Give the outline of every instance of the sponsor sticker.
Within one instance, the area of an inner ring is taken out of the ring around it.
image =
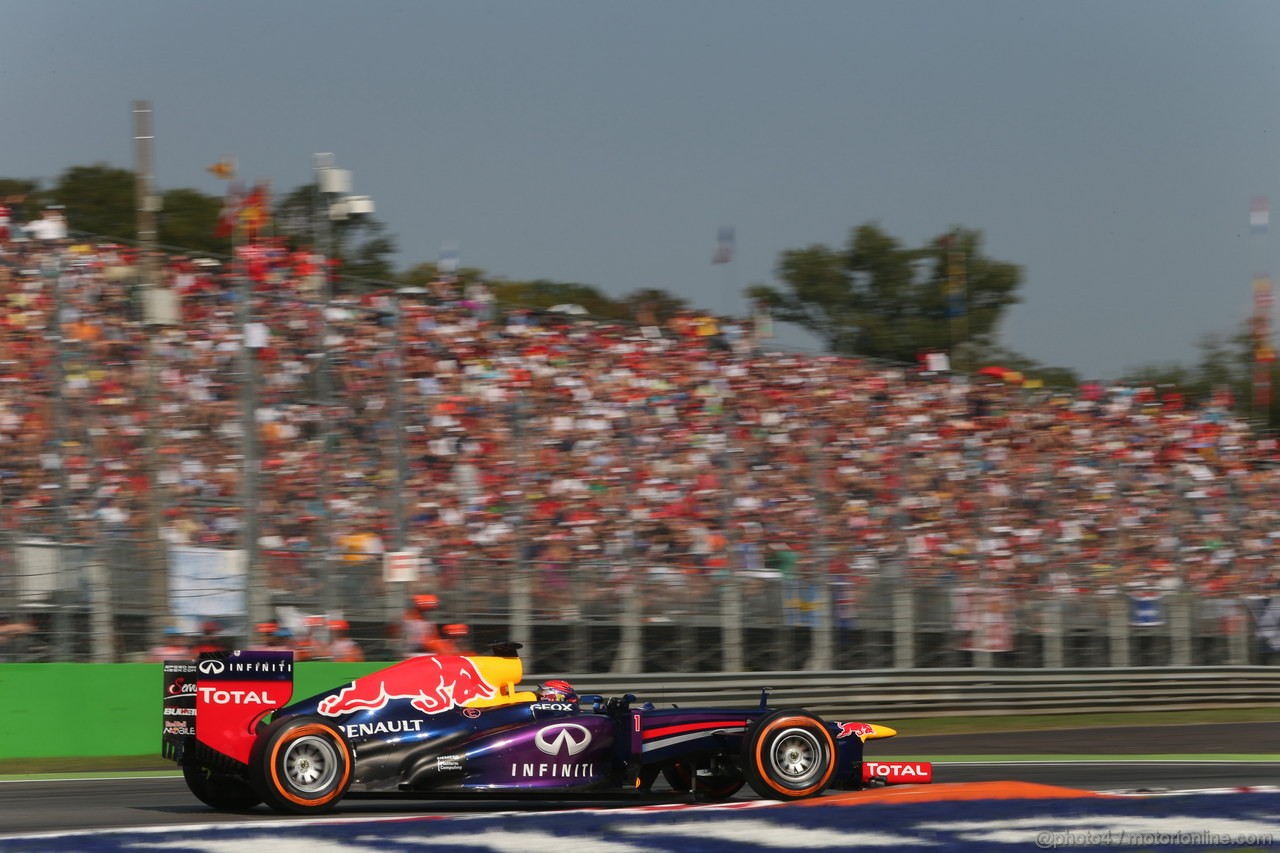
[[[229,654],[201,656],[196,665],[200,681],[291,681],[293,676],[293,653],[289,651],[236,651]]]
[[[218,705],[271,705],[276,708],[269,690],[263,689],[238,690],[234,689],[222,689],[212,686],[199,685],[198,689],[200,700],[204,703]]]
[[[546,762],[542,763],[511,763],[511,775],[512,779],[528,778],[588,779],[596,775],[595,765],[589,762]]]
[[[841,722],[835,724],[840,727],[836,737],[839,739],[854,736],[861,738],[874,733],[874,727],[870,724],[858,722]]]
[[[865,761],[863,765],[863,781],[869,781],[876,778],[882,778],[887,784],[916,783],[932,782],[932,764],[927,762],[886,762]]]
[[[575,756],[587,749],[592,740],[591,732],[583,726],[573,723],[559,723],[541,728],[534,737],[534,744],[541,751],[552,756]]]
[[[180,736],[195,735],[195,729],[184,720],[174,720],[166,719],[164,722],[164,734],[169,735]]]
[[[379,721],[371,723],[356,723],[339,725],[348,738],[355,739],[390,734],[401,734],[421,731],[423,720],[419,719],[412,720],[401,720]]]
[[[546,703],[535,703],[530,706],[533,711],[547,711],[570,712],[577,711],[578,707],[572,704],[564,703],[544,702]]]

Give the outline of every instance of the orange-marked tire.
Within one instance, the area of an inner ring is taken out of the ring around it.
[[[266,728],[255,742],[250,759],[250,774],[254,789],[266,804],[280,812],[299,814],[314,814],[329,811],[339,802],[349,787],[352,775],[353,756],[350,746],[340,732],[331,723],[312,717],[296,717],[277,721]]]
[[[750,730],[743,744],[743,767],[747,783],[762,798],[781,800],[794,800],[817,796],[828,786],[835,771],[836,747],[834,739],[824,721],[806,710],[777,710],[759,719]]]

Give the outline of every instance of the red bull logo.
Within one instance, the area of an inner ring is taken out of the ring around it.
[[[861,738],[874,733],[874,727],[870,724],[858,722],[845,722],[843,723],[838,723],[839,727],[837,738],[842,739],[847,737],[854,736]]]
[[[464,656],[444,655],[429,655],[415,658],[356,680],[336,694],[325,698],[318,705],[319,713],[328,716],[337,716],[358,711],[383,709],[393,700],[402,699],[410,700],[410,706],[425,714],[438,714],[477,698],[487,699],[496,695],[496,689],[486,681],[473,661]]]

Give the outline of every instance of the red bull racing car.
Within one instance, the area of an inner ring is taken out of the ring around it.
[[[566,681],[548,681],[534,690],[521,690],[522,667],[515,644],[501,644],[489,655],[424,655],[401,662],[292,704],[294,655],[287,651],[236,651],[165,663],[163,755],[181,765],[188,787],[199,800],[218,810],[245,810],[262,803],[285,813],[318,813],[333,809],[344,797],[599,796],[610,793],[649,794],[660,777],[680,796],[707,802],[730,798],[746,784],[764,799],[791,800],[816,796],[830,787],[847,789],[902,782],[930,782],[932,771],[928,763],[863,762],[863,742],[896,734],[891,728],[862,722],[828,722],[803,709],[770,709],[766,690],[756,708],[660,708],[631,696],[578,695]]]

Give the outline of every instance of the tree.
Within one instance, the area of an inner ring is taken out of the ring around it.
[[[401,287],[414,288],[431,291],[431,285],[442,277],[438,264],[434,262],[420,262],[396,276],[396,280]],[[468,285],[478,282],[489,282],[492,288],[502,287],[503,283],[491,282],[483,269],[463,266],[451,274],[456,286],[464,291]]]
[[[162,195],[162,209],[157,218],[158,240],[161,245],[181,248],[185,251],[224,255],[230,252],[229,239],[214,237],[223,202],[219,198],[191,189],[166,190]]]
[[[343,243],[339,243],[340,251],[338,256],[343,262],[341,275],[357,278],[388,282],[394,280],[395,272],[391,259],[396,250],[394,238],[386,233],[385,224],[369,217],[360,217],[359,221],[344,225],[340,233],[352,235],[353,245],[349,252],[341,253]]]
[[[63,173],[49,194],[55,203],[64,205],[69,229],[76,231],[128,240],[136,237],[135,175],[132,171],[103,164],[96,164],[91,166],[74,166]]]
[[[747,293],[769,307],[778,321],[795,323],[816,334],[832,352],[912,362],[922,351],[951,351],[968,340],[992,337],[1006,310],[1019,301],[1016,292],[1022,276],[1019,266],[983,255],[981,232],[959,228],[919,248],[905,247],[875,224],[870,222],[853,229],[843,250],[817,244],[781,253],[776,272],[788,290],[754,284]]]
[[[24,224],[31,219],[36,218],[44,205],[51,202],[46,191],[42,190],[40,182],[36,180],[0,178],[0,202],[10,209],[11,221],[18,225]]]
[[[1227,392],[1237,413],[1262,422],[1275,423],[1280,407],[1276,400],[1276,373],[1274,364],[1267,364],[1265,368],[1272,384],[1271,404],[1266,412],[1254,410],[1254,383],[1258,366],[1255,361],[1255,341],[1251,321],[1244,321],[1234,334],[1209,333],[1198,340],[1199,362],[1192,368],[1174,364],[1149,364],[1127,369],[1118,382],[1128,386],[1146,386],[1176,389],[1185,399],[1202,403],[1212,400],[1223,391]]]
[[[965,365],[973,366],[974,371],[984,366],[997,366],[1020,373],[1027,380],[1036,380],[1048,387],[1075,389],[1080,385],[1080,377],[1073,369],[1047,366],[1023,354],[995,344],[984,338],[974,338],[962,344],[960,358]]]
[[[14,199],[21,208],[20,222],[37,218],[44,207],[55,204],[64,206],[71,231],[133,241],[137,236],[136,183],[134,172],[102,164],[71,167],[63,173],[53,187],[45,189],[35,180],[0,179],[0,200]],[[161,209],[157,217],[158,242],[187,251],[223,254],[229,253],[229,241],[213,237],[222,203],[220,199],[193,189],[176,189],[163,192]]]
[[[688,302],[683,298],[674,295],[664,290],[655,288],[647,288],[624,295],[619,302],[630,307],[633,319],[645,325],[662,325],[681,311],[689,309]]]
[[[491,286],[501,304],[517,307],[546,309],[563,304],[581,305],[590,316],[620,320],[628,318],[629,312],[628,308],[604,295],[593,285],[559,282],[543,279],[526,282],[499,282]]]
[[[278,200],[274,212],[277,230],[294,245],[319,245],[320,252],[338,259],[338,273],[343,277],[390,281],[396,278],[391,258],[396,250],[394,238],[386,233],[386,226],[373,216],[365,215],[334,220],[327,217],[327,210],[320,210],[323,203],[314,182],[296,188]]]

